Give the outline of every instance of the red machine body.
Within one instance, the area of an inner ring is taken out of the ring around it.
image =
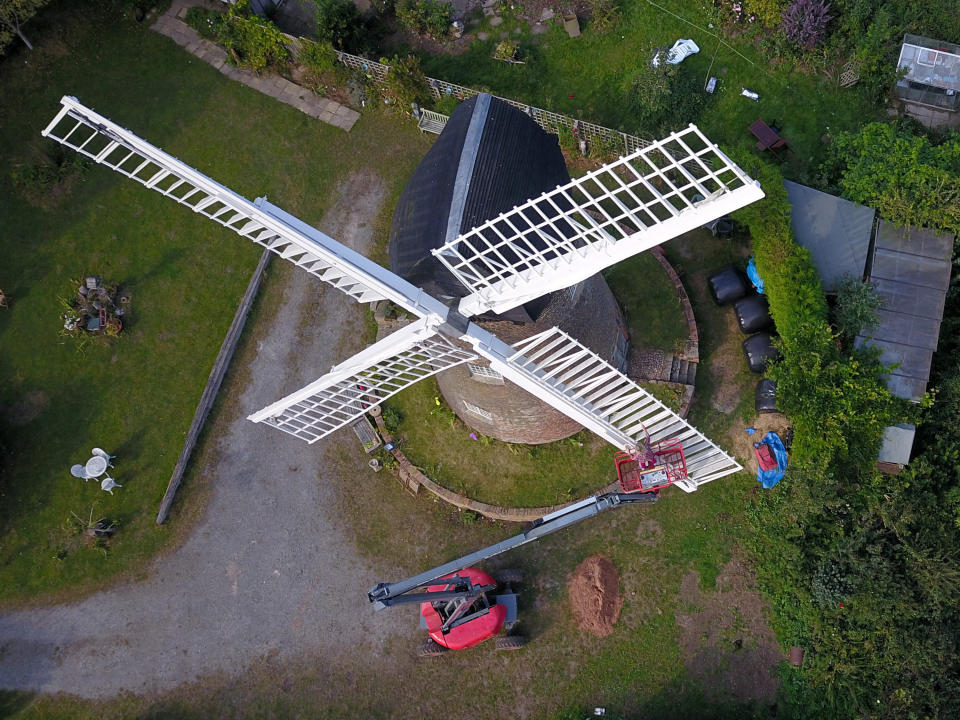
[[[481,592],[474,598],[468,598],[470,606],[444,633],[443,626],[452,611],[461,611],[458,603],[449,601],[425,602],[421,604],[420,611],[431,639],[440,645],[452,650],[466,649],[498,635],[502,629],[507,616],[507,609],[502,605],[490,603],[485,592]],[[441,579],[455,576],[468,577],[474,586],[483,587],[496,587],[496,582],[489,574],[474,568],[468,568],[445,575]],[[436,584],[427,587],[427,592],[440,592],[453,589],[452,584]]]

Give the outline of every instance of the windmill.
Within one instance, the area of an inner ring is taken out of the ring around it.
[[[687,473],[676,484],[689,493],[702,484],[742,469],[732,457],[594,352],[558,328],[551,328],[510,345],[470,320],[485,312],[502,313],[546,294],[572,286],[614,264],[762,198],[763,190],[693,125],[534,198],[453,238],[431,252],[468,291],[454,306],[446,304],[267,201],[265,197],[249,201],[67,96],[43,134],[256,242],[360,302],[388,300],[419,319],[332,368],[328,374],[248,417],[312,443],[357,420],[370,408],[419,381],[447,369],[483,358],[491,369],[621,449],[669,440],[683,444]]]

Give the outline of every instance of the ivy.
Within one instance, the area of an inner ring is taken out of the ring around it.
[[[898,225],[913,225],[960,233],[960,135],[955,133],[936,146],[925,136],[913,134],[905,127],[875,122],[866,125],[858,131],[839,133],[831,145],[831,158],[822,166],[826,176],[837,183],[845,198],[877,209],[880,215]]]

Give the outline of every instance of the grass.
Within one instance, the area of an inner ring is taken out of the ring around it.
[[[0,195],[10,200],[0,205],[0,285],[11,299],[11,309],[0,312],[0,441],[3,469],[0,510],[0,603],[35,601],[95,589],[119,574],[132,572],[178,537],[178,523],[156,528],[155,513],[216,354],[260,252],[253,245],[105,169],[94,166],[63,198],[41,209],[28,203],[12,186],[8,173],[0,177]],[[429,144],[415,130],[376,114],[364,118],[350,135],[237,84],[182,51],[169,40],[97,4],[75,8],[64,2],[32,23],[38,49],[28,55],[16,52],[4,61],[0,85],[5,101],[0,113],[0,146],[7,169],[46,153],[39,132],[57,111],[60,96],[68,93],[250,198],[268,191],[272,200],[311,223],[320,220],[337,179],[365,167],[384,172],[390,195],[395,196]],[[58,297],[72,293],[71,281],[90,272],[120,283],[132,293],[132,310],[123,335],[112,343],[94,343],[83,355],[58,334]],[[113,472],[122,487],[110,495],[69,475],[70,465],[84,462],[95,445],[117,455]],[[67,523],[73,512],[85,518],[91,507],[121,524],[108,552],[85,543]],[[202,470],[192,467],[178,505],[190,505],[192,485],[202,484]]]
[[[241,678],[209,677],[163,696],[126,696],[103,702],[12,693],[6,700],[19,720],[52,717],[124,720],[136,718],[283,717],[445,718],[454,704],[464,716],[552,718],[585,717],[593,706],[605,706],[614,717],[704,717],[704,690],[685,673],[685,659],[678,646],[675,614],[681,580],[691,571],[699,573],[705,594],[709,594],[742,529],[740,515],[750,485],[741,478],[709,485],[691,496],[672,489],[655,506],[620,508],[488,562],[488,571],[518,566],[527,575],[520,594],[520,628],[532,641],[521,653],[499,654],[488,644],[430,662],[416,660],[409,640],[388,640],[376,658],[363,661],[354,656],[256,660]],[[342,500],[336,509],[357,545],[373,564],[396,577],[417,572],[517,532],[517,528],[497,523],[468,523],[454,508],[432,502],[426,494],[410,498],[393,481],[360,483],[350,480],[364,471],[364,460],[345,438],[335,471],[326,474]],[[612,635],[601,640],[585,634],[575,626],[566,595],[566,577],[579,562],[597,552],[610,556],[620,573],[620,590],[626,602]],[[711,718],[763,718],[755,707],[711,702]],[[403,613],[412,627],[416,626],[416,609],[401,607],[387,611]],[[733,644],[718,651],[720,661],[735,662]],[[652,526],[658,529],[653,542],[646,533]]]
[[[616,480],[613,462],[614,448],[590,433],[581,432],[572,438],[544,445],[516,445],[481,436],[476,441],[470,438],[471,431],[444,404],[438,407],[434,400],[440,395],[434,380],[417,383],[387,403],[403,414],[398,434],[404,441],[403,449],[408,458],[432,479],[444,486],[478,500],[500,505],[524,507],[548,506],[583,497]]]
[[[556,21],[545,35],[533,36],[529,24],[503,11],[504,22],[494,29],[484,17],[472,31],[486,31],[490,37],[485,41],[474,40],[465,52],[455,55],[420,55],[425,74],[475,88],[486,88],[499,95],[628,132],[646,134],[631,111],[629,98],[632,81],[640,64],[649,61],[655,47],[669,46],[678,38],[694,38],[701,51],[683,61],[681,68],[702,87],[710,75],[719,77],[718,90],[696,122],[712,140],[726,146],[742,145],[753,153],[754,140],[746,127],[759,117],[776,122],[791,146],[784,171],[789,177],[805,178],[817,168],[823,153],[822,135],[853,128],[877,116],[879,111],[857,88],[839,89],[836,79],[822,76],[786,62],[773,67],[767,56],[746,37],[725,40],[732,48],[720,42],[708,25],[717,24],[712,4],[697,0],[683,0],[668,4],[671,11],[699,27],[694,27],[647,2],[621,3],[622,21],[605,34],[596,34],[587,23],[582,36],[571,40]],[[502,32],[519,41],[525,65],[508,65],[490,58]],[[760,94],[759,103],[739,95],[743,86]]]
[[[688,327],[675,288],[655,257],[650,253],[642,253],[617,264],[605,272],[606,279],[624,312],[631,344],[636,347],[661,349],[668,353],[674,353],[688,337]]]

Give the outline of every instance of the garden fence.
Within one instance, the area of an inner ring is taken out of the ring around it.
[[[588,144],[595,143],[612,152],[619,152],[622,147],[622,155],[627,155],[651,144],[651,141],[636,136],[515,101],[507,98],[498,98],[523,111],[546,131],[559,134],[562,128],[568,130],[574,137],[586,140]],[[357,70],[379,83],[383,83],[391,66],[361,57],[338,51],[337,56],[339,61],[349,67]],[[434,98],[451,95],[461,100],[477,95],[480,91],[467,87],[428,77],[427,80]]]

